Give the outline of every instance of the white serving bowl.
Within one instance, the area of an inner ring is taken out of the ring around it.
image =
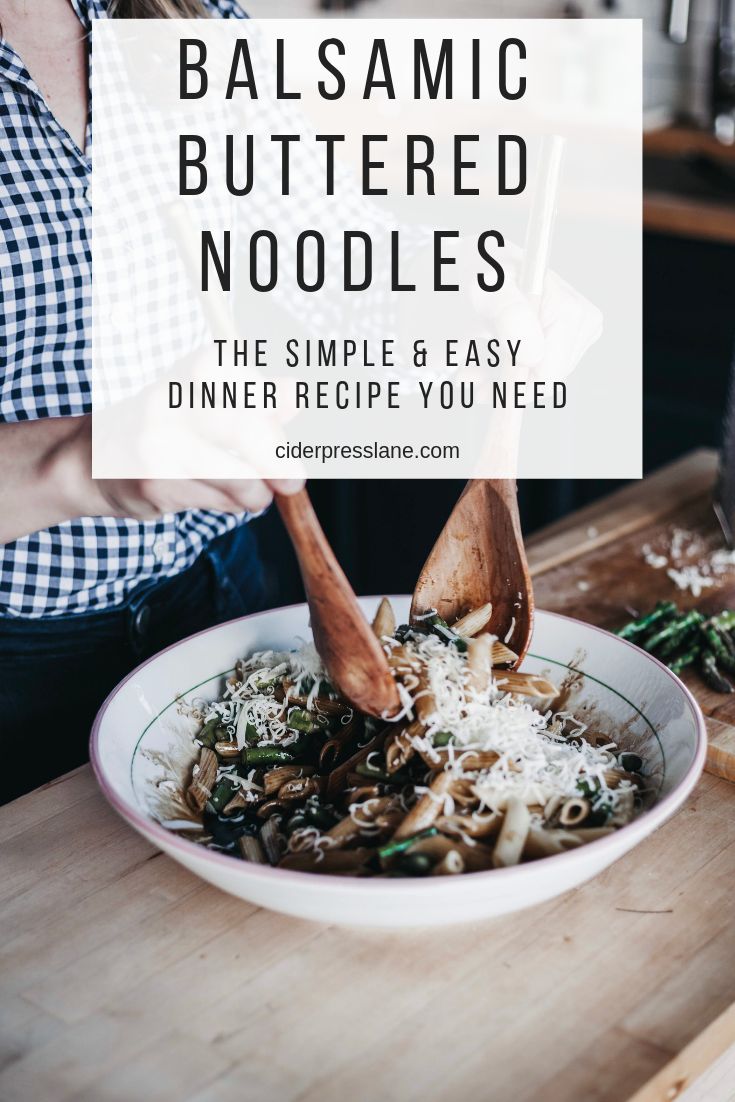
[[[649,835],[680,807],[697,782],[705,761],[706,737],[702,713],[686,687],[662,664],[638,648],[598,628],[555,614],[538,610],[530,651],[523,668],[548,675],[568,689],[566,707],[644,758],[654,794],[649,807],[625,828],[577,849],[515,867],[451,877],[416,879],[357,879],[283,870],[252,864],[199,846],[161,826],[154,816],[160,805],[162,775],[193,760],[192,723],[176,709],[179,698],[216,700],[237,659],[266,648],[289,649],[310,636],[307,606],[298,605],[249,616],[209,629],[173,645],[138,667],[110,694],[97,715],[91,735],[91,759],[99,784],[112,806],[147,839],[197,875],[228,892],[262,906],[319,922],[388,927],[440,925],[489,917],[521,909],[558,895],[593,877]],[[393,602],[399,620],[408,616],[409,597],[394,597]],[[360,599],[367,616],[373,615],[378,598]]]

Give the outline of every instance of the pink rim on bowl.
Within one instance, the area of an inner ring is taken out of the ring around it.
[[[191,843],[147,817],[118,795],[105,775],[100,759],[99,734],[104,716],[111,701],[129,680],[162,655],[189,641],[236,622],[246,621],[264,614],[259,612],[214,625],[170,645],[137,666],[107,695],[94,720],[89,744],[92,769],[106,799],[120,815],[142,833],[160,839],[161,843],[188,854],[195,848],[198,857],[225,867],[235,874],[242,872],[247,878],[288,880],[294,883],[317,882],[321,888],[344,892],[344,879],[323,874],[275,868],[239,861],[232,857]],[[617,839],[624,834],[629,839],[642,837],[650,833],[649,825],[654,818],[654,830],[664,822],[670,814],[692,791],[703,769],[706,757],[707,739],[703,714],[693,695],[678,677],[661,661],[627,641],[595,625],[558,613],[544,611],[544,615],[564,620],[609,637],[645,656],[646,660],[656,665],[673,681],[684,696],[696,725],[696,748],[692,763],[675,789],[636,819],[607,836],[590,843],[582,849],[594,846],[600,850],[618,846]],[[528,876],[533,867],[550,861],[571,863],[580,859],[581,850],[569,850],[530,863],[504,868],[471,873],[473,882],[489,878],[494,882],[520,876]],[[380,892],[453,891],[453,877],[384,879],[380,883]],[[349,890],[375,892],[375,885],[371,878],[352,878]],[[268,612],[274,613],[303,607],[303,603],[294,603]]]

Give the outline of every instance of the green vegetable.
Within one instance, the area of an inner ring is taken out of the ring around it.
[[[701,644],[698,640],[694,645],[691,646],[677,657],[671,660],[668,664],[670,669],[677,674],[696,662],[701,650]]]
[[[249,746],[257,745],[259,738],[258,732],[254,725],[248,722],[246,725],[245,734],[245,743]]]
[[[444,619],[436,614],[422,623],[429,626],[431,632],[447,643],[455,646],[461,654],[467,651],[467,643],[465,639],[452,630]]]
[[[366,761],[358,763],[355,767],[355,772],[364,777],[374,780],[379,780],[385,783],[393,783],[393,777],[382,770],[369,764]]]
[[[700,635],[700,626],[695,622],[681,627],[677,632],[673,633],[671,637],[661,645],[657,649],[656,653],[661,659],[666,660],[675,656],[677,652],[690,649],[697,641]]]
[[[714,622],[714,618],[711,618],[709,622],[721,640],[723,644],[730,654],[735,658],[735,641],[732,635],[727,629],[720,627]]]
[[[433,628],[434,627],[449,630],[449,625],[442,617],[435,613],[435,614],[423,620],[422,623],[429,625]]]
[[[273,692],[277,686],[281,685],[281,676],[269,679],[260,679],[255,681],[255,686],[260,692],[267,693]]]
[[[392,856],[405,852],[419,840],[436,835],[438,832],[436,827],[430,827],[423,831],[406,839],[395,842],[391,842],[382,847],[378,851],[378,856],[383,860]]]
[[[720,632],[710,623],[701,624],[701,630],[709,650],[714,654],[717,664],[729,671],[735,671],[735,659]]]
[[[735,610],[724,610],[711,618],[711,622],[718,630],[730,631],[735,629]]]
[[[432,745],[439,748],[448,746],[451,743],[455,741],[455,737],[451,732],[443,731],[439,731],[433,736]]]
[[[706,649],[702,652],[701,661],[701,669],[704,679],[708,685],[716,691],[722,693],[733,693],[733,688],[729,681],[721,674],[717,666],[715,655],[710,650]]]
[[[217,730],[221,724],[221,717],[218,715],[209,720],[202,728],[197,737],[198,741],[210,749],[213,749],[215,744],[218,739]]]
[[[642,645],[648,651],[654,651],[671,642],[678,644],[682,642],[692,627],[701,624],[705,618],[698,611],[693,610],[675,619],[645,640]]]
[[[672,601],[658,603],[652,612],[628,623],[616,633],[622,638],[632,640],[643,634],[655,625],[659,626],[679,613],[677,607]]]
[[[208,802],[212,811],[218,814],[221,813],[226,805],[234,795],[237,787],[229,778],[223,777],[216,785]]]
[[[286,720],[286,724],[288,728],[304,733],[312,733],[317,727],[315,720],[309,712],[302,708],[294,707],[289,712]]]
[[[274,746],[246,747],[241,752],[242,764],[247,767],[290,764],[295,760],[295,756],[291,749],[281,749]]]

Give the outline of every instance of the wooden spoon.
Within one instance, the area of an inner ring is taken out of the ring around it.
[[[486,630],[494,634],[517,654],[519,665],[528,650],[533,626],[534,599],[521,531],[515,479],[477,479],[468,483],[423,568],[415,588],[411,609],[412,620],[434,608],[450,624],[469,611],[491,602],[492,614]],[[540,305],[551,242],[564,146],[563,137],[551,136],[542,147],[527,231],[520,285],[531,302]],[[520,417],[515,417],[509,428],[505,445],[516,453],[520,429]]]
[[[276,503],[297,555],[311,615],[311,626],[317,650],[333,683],[352,705],[364,713],[387,718],[400,710],[400,697],[384,652],[361,610],[354,593],[319,523],[306,490],[292,495],[276,495]]]
[[[450,624],[468,612],[490,601],[492,605],[492,615],[487,629],[508,645],[522,660],[528,648],[532,630],[534,605],[532,587],[521,532],[515,481],[509,480],[473,480],[468,483],[424,565],[415,588],[411,608],[411,620],[433,609]]]
[[[275,494],[275,500],[296,552],[311,614],[311,626],[317,651],[333,683],[354,707],[370,715],[387,718],[397,713],[401,706],[399,694],[384,652],[361,610],[356,597],[320,525],[306,490],[291,495]],[[182,203],[174,202],[165,211],[178,247],[190,271],[196,271],[201,258],[193,244],[186,209]],[[233,333],[233,320],[228,302],[223,294],[213,291],[200,298],[212,335],[231,337]]]

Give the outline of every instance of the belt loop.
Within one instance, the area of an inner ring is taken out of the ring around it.
[[[131,594],[127,602],[127,627],[129,643],[136,656],[142,654],[144,650],[151,619],[151,607],[147,602],[152,590],[156,587],[156,581],[136,587]]]
[[[210,595],[213,607],[219,616],[221,612],[222,594],[227,581],[226,568],[218,546],[219,538],[206,548],[204,554],[210,574]]]

